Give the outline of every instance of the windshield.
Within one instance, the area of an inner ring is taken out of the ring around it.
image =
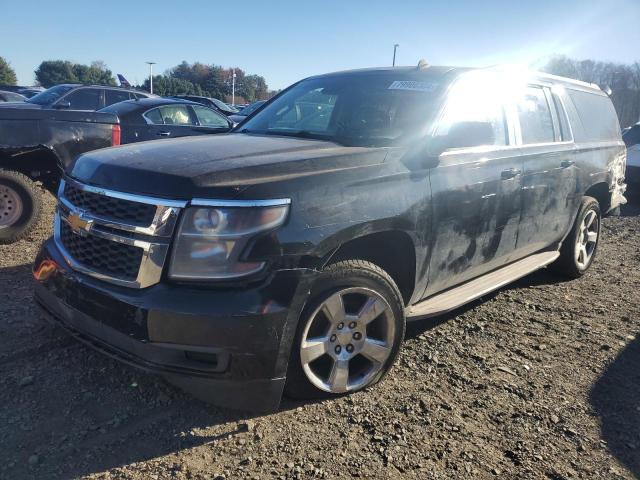
[[[259,108],[259,107],[265,103],[265,101],[257,101],[247,106],[239,111],[239,114],[244,116],[248,116],[249,115]]]
[[[327,140],[350,146],[373,146],[396,145],[423,133],[432,114],[437,85],[431,82],[406,80],[398,80],[395,75],[375,75],[323,77],[302,81],[273,101],[244,124],[241,133],[252,133],[272,135],[283,135]]]
[[[51,105],[66,93],[75,87],[72,86],[64,85],[57,85],[46,90],[34,96],[27,100],[27,102],[42,105]]]
[[[215,105],[217,107],[221,110],[226,112],[233,113],[237,113],[237,109],[217,99],[213,98],[211,100]]]

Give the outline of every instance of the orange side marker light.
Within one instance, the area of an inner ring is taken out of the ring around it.
[[[41,262],[38,266],[34,268],[33,273],[34,278],[39,281],[45,281],[59,268],[56,262],[52,260],[46,259]]]

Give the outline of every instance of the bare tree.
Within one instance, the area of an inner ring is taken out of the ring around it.
[[[602,89],[611,88],[611,99],[618,115],[621,126],[625,127],[637,123],[640,119],[640,63],[636,62],[630,65],[590,60],[577,60],[562,56],[556,56],[551,59],[542,70],[546,72],[579,80],[599,85]]]

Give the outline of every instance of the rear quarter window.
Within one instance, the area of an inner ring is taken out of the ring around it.
[[[577,109],[579,117],[584,129],[586,137],[585,141],[602,141],[619,140],[620,136],[620,128],[616,112],[609,98],[603,95],[575,90],[568,89],[568,94]]]

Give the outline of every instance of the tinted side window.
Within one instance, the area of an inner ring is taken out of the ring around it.
[[[155,108],[146,112],[145,112],[143,116],[150,122],[153,124],[163,124],[163,119],[159,109]]]
[[[575,105],[587,136],[587,141],[598,141],[615,140],[619,139],[620,127],[615,110],[610,100],[607,96],[581,91],[568,89],[569,96]]]
[[[553,122],[550,108],[543,89],[539,87],[527,87],[524,94],[519,100],[517,107],[521,130],[523,144],[532,144],[554,142],[554,137]]]
[[[70,101],[70,109],[79,110],[92,110],[94,111],[100,108],[101,97],[102,89],[84,88],[71,93],[64,98],[63,101]]]
[[[123,101],[130,100],[130,93],[125,91],[109,90],[105,90],[105,104],[106,106]]]
[[[193,105],[192,107],[196,114],[199,124],[203,126],[213,127],[220,128],[229,128],[229,124],[227,120],[219,114],[210,109],[203,106]]]

